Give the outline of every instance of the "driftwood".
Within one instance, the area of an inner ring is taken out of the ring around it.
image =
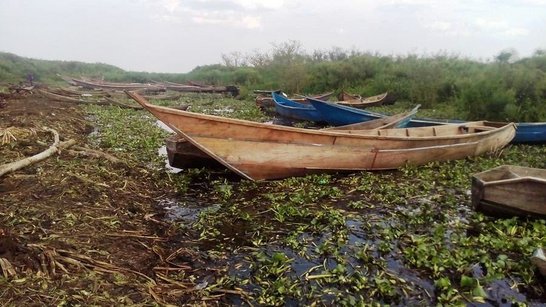
[[[49,148],[42,152],[33,156],[25,158],[21,160],[5,164],[0,166],[0,177],[6,174],[13,172],[40,161],[44,160],[54,154],[60,152],[61,149],[64,149],[74,145],[76,141],[72,139],[64,142],[60,142],[59,135],[57,131],[53,129],[45,127],[44,130],[51,132],[54,136],[54,142]]]

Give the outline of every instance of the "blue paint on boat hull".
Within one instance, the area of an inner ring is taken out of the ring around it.
[[[321,113],[324,120],[325,121],[332,125],[345,125],[377,119],[385,116],[382,114],[370,112],[350,107],[327,102],[311,98],[308,98],[312,106]]]
[[[276,112],[282,116],[290,118],[302,120],[315,121],[319,122],[324,120],[320,112],[316,110],[313,106],[299,103],[291,100],[277,93],[272,92],[272,95],[275,106]]]
[[[278,94],[273,93],[277,111],[281,115],[293,118],[314,121],[325,121],[332,125],[346,125],[380,118],[387,115],[384,114],[372,112],[310,98],[306,98],[310,101],[311,105],[307,105],[294,102]],[[525,122],[521,123],[516,123],[516,134],[511,143],[514,144],[522,143],[535,144],[541,144],[546,143],[546,122]],[[408,121],[399,123],[397,127],[421,127],[439,125],[454,123],[463,123],[466,121],[460,120],[432,119],[426,118],[415,118]],[[281,103],[277,103],[276,97]],[[283,106],[278,108],[277,105]]]

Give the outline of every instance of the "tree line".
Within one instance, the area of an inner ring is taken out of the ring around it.
[[[242,99],[249,98],[253,89],[282,90],[288,93],[308,94],[343,90],[364,96],[369,96],[388,91],[396,95],[399,100],[422,104],[422,108],[441,108],[447,105],[456,108],[459,118],[522,121],[546,121],[546,50],[536,50],[532,56],[519,59],[515,50],[505,50],[489,61],[482,61],[445,53],[430,55],[387,55],[337,48],[321,51],[306,52],[298,41],[289,41],[273,45],[268,52],[254,51],[250,53],[234,52],[222,55],[222,64],[198,66],[190,72],[182,74],[162,73],[128,72],[111,65],[58,61],[46,61],[22,58],[12,54],[0,53],[0,82],[13,81],[32,72],[37,80],[48,83],[62,82],[56,75],[60,73],[76,77],[80,76],[97,77],[110,81],[129,82],[148,82],[154,80],[166,80],[174,82],[193,80],[211,84],[234,84],[241,87]]]

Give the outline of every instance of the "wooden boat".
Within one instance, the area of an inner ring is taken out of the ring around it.
[[[178,134],[174,134],[166,139],[166,148],[169,165],[173,167],[182,169],[189,168],[200,168],[205,167],[212,168],[223,167],[223,165],[198,148]]]
[[[310,104],[302,104],[289,99],[277,93],[271,93],[275,104],[275,109],[277,113],[285,117],[301,120],[315,121],[318,122],[324,121],[333,125],[347,125],[372,120],[380,119],[387,116],[386,115],[363,110],[337,104],[338,103],[331,103],[319,100],[309,97],[307,99]],[[412,117],[408,117],[407,120],[401,121],[396,123],[396,127],[404,127]]]
[[[383,93],[378,95],[372,96],[366,98],[362,98],[361,96],[352,95],[347,93],[343,91],[339,96],[339,101],[335,102],[338,104],[343,105],[360,108],[364,108],[369,107],[382,105],[389,100],[389,103],[392,99],[388,92]]]
[[[166,81],[156,83],[159,84],[168,90],[180,92],[210,93],[228,93],[234,97],[239,95],[239,88],[235,86],[231,85],[225,86],[220,86],[206,85],[192,81],[188,81],[188,84],[183,84],[172,82]]]
[[[504,216],[513,216],[511,215],[523,216],[546,217],[546,169],[541,169],[517,166],[505,165],[472,175],[472,202],[475,209],[491,215]]]
[[[318,111],[321,119],[332,125],[344,125],[377,119],[387,116],[382,114],[359,109],[343,105],[323,101],[309,97],[308,99],[314,109]]]
[[[546,250],[543,248],[537,248],[531,257],[531,261],[539,270],[542,275],[546,277]]]
[[[516,124],[516,135],[511,143],[514,144],[542,144],[546,143],[546,122],[520,122]],[[409,123],[407,127],[423,127],[428,126],[461,123],[466,122],[462,120],[429,119],[427,118],[413,118]]]
[[[271,93],[273,100],[275,104],[275,109],[278,114],[284,117],[300,120],[304,120],[313,121],[319,122],[324,120],[321,113],[316,109],[312,105],[295,102],[287,98],[280,94],[274,92]]]
[[[39,89],[38,88],[37,93],[45,98],[47,98],[56,101],[70,102],[79,103],[86,102],[79,98],[77,98],[64,96],[50,92],[49,92],[45,90]]]
[[[360,95],[356,95],[350,94],[344,91],[342,91],[338,96],[339,103],[340,102],[353,102],[357,103],[361,101],[362,101],[362,97]]]
[[[516,135],[512,143],[538,144],[542,144],[546,143],[546,122],[521,122],[516,124],[517,129],[516,131]]]
[[[275,104],[271,95],[274,92],[282,95],[280,91],[275,91],[267,92],[267,96],[261,91],[256,91],[261,94],[257,96],[255,101],[257,106],[262,109],[267,108],[274,108]],[[314,95],[310,96],[316,99],[324,100],[328,100],[328,99],[334,92],[329,92],[318,95]],[[287,98],[291,101],[303,104],[309,104],[307,98],[303,97],[297,98]]]
[[[177,168],[187,168],[216,167],[221,166],[221,164],[180,136],[176,134],[166,139],[166,148],[169,164],[171,166]],[[323,130],[332,130],[339,131],[343,130],[349,133],[354,133],[360,130],[377,129],[385,129],[394,127],[398,122],[407,120],[417,112],[419,106],[408,112],[398,114],[391,116],[365,122],[342,126],[320,129]]]
[[[484,122],[469,123],[461,125],[450,125],[412,129],[363,130],[364,133],[348,133],[341,131],[323,131],[273,125],[182,111],[150,104],[142,97],[136,93],[127,92],[130,96],[164,123],[195,146],[228,168],[247,179],[256,180],[275,179],[328,171],[341,171],[394,169],[407,164],[419,165],[434,161],[459,159],[497,150],[508,144],[515,134],[514,124],[508,124],[502,127],[493,127]],[[399,133],[388,133],[394,135],[383,135],[382,131],[393,131],[405,130]]]
[[[96,81],[96,82],[79,79],[72,78],[72,81],[78,85],[84,88],[91,89],[97,89],[120,90],[144,90],[161,91],[165,91],[165,87],[155,84],[131,83],[120,83],[104,82],[100,82]]]
[[[410,111],[393,115],[391,116],[387,116],[376,119],[353,124],[322,129],[323,130],[349,130],[350,134],[350,130],[381,129],[385,129],[405,127],[411,119],[417,112],[421,105],[417,105],[415,108]]]

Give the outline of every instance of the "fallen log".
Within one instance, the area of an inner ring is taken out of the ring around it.
[[[54,143],[47,149],[40,153],[30,157],[25,158],[21,160],[5,164],[0,166],[0,177],[6,174],[16,171],[25,167],[32,164],[42,161],[56,153],[60,152],[61,149],[64,149],[74,145],[77,142],[73,139],[64,142],[60,142],[59,135],[57,131],[53,129],[45,127],[44,130],[51,132],[54,136]]]

